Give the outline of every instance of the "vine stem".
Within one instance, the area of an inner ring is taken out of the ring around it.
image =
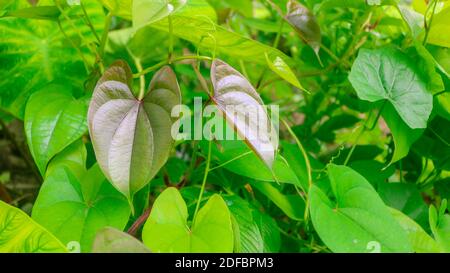
[[[101,60],[103,59],[104,53],[105,48],[108,37],[109,29],[111,24],[112,18],[112,13],[110,12],[109,11],[107,15],[105,21],[104,28],[100,42],[99,51],[99,55]],[[104,70],[103,66],[102,69],[103,70]]]
[[[144,98],[145,92],[145,75],[142,75],[139,77],[140,81],[140,89],[138,99],[140,101]],[[143,68],[142,69],[142,65],[139,59],[134,59],[136,67],[138,70],[138,72],[142,72]]]
[[[354,143],[349,153],[346,158],[345,163],[344,161],[344,166],[346,166],[349,162],[352,156],[361,137],[366,131],[372,131],[375,127],[387,103],[387,100],[386,100],[381,107],[379,111],[375,120],[370,128],[367,127],[367,124],[369,120],[370,114],[369,116],[364,123],[363,127],[356,138]]]
[[[299,139],[292,130],[288,123],[283,119],[281,119],[282,122],[287,129],[290,134],[294,139],[295,140],[297,145],[301,151],[303,156],[305,160],[305,165],[307,170],[308,180],[308,191],[305,193],[308,194],[311,189],[313,185],[312,173],[312,169],[309,158],[308,153]],[[305,223],[309,217],[309,208],[310,204],[309,197],[306,198],[305,211],[304,217]]]
[[[208,153],[207,158],[206,166],[203,179],[201,188],[199,196],[197,202],[195,210],[193,219],[192,226],[194,226],[200,205],[202,199],[207,178],[210,168],[211,155],[212,141],[209,141]]]
[[[426,31],[423,43],[424,47],[427,43],[428,39],[431,28],[432,23],[434,18],[434,16],[437,6],[438,0],[434,0],[432,4],[433,5],[432,12],[429,22],[428,23],[426,18],[429,10],[428,8],[424,18],[425,22],[425,27]],[[431,8],[431,5],[430,6]]]
[[[174,45],[173,30],[173,25],[171,16],[169,14],[168,18],[169,36],[169,47],[168,62],[169,64],[172,62],[172,58],[174,49]]]
[[[169,64],[186,60],[202,60],[211,61],[214,59],[212,58],[207,56],[187,55],[188,56],[183,56],[175,58],[172,59],[170,63],[167,60],[163,61],[145,69],[144,70],[133,75],[134,78],[138,78],[149,73],[154,71],[160,68],[165,65]]]
[[[132,225],[127,231],[127,233],[135,237],[136,237],[137,233],[137,232],[143,225],[146,221],[150,215],[152,207],[148,207],[143,213]]]

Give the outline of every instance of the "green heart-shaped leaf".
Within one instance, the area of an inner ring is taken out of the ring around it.
[[[135,98],[131,90],[132,80],[130,67],[124,61],[118,61],[109,68],[98,82],[93,95],[88,114],[89,128],[93,145],[99,165],[106,176],[118,190],[130,199],[152,179],[167,160],[174,141],[171,135],[171,128],[174,121],[171,116],[172,108],[181,103],[181,96],[176,76],[169,67],[165,67],[156,73],[150,85],[149,92],[141,99]]]
[[[390,47],[374,50],[361,50],[352,68],[349,79],[360,99],[372,102],[386,100],[393,105],[400,116],[411,129],[427,128],[427,122],[433,107],[433,95],[427,91],[427,84],[424,80],[424,77],[411,59],[400,51]]]
[[[44,175],[48,163],[53,157],[82,136],[87,130],[87,123],[86,119],[87,109],[87,101],[84,99],[78,100],[74,99],[70,92],[64,87],[59,85],[49,85],[40,91],[33,94],[27,104],[24,122],[27,141],[32,155],[36,163],[41,174]]]
[[[0,253],[18,253],[53,252],[67,252],[65,247],[58,239],[38,224],[34,222],[31,218],[22,211],[1,201],[0,202]]]
[[[144,226],[142,237],[144,244],[150,248],[153,252],[173,252],[177,253],[188,252],[210,252],[224,253],[232,252],[234,240],[230,213],[227,206],[222,198],[218,194],[213,195],[203,207],[199,211],[194,225],[190,228],[188,224],[188,213],[186,204],[178,190],[174,188],[168,188],[157,198],[152,208],[151,214]]]
[[[348,167],[333,165],[329,165],[328,170],[332,191],[336,201],[332,201],[320,188],[314,185],[309,192],[311,218],[315,229],[325,244],[334,252],[370,252],[375,244],[381,252],[411,252],[412,250],[406,233],[395,220],[387,207],[367,180],[362,176]]]
[[[275,130],[269,118],[267,111],[261,98],[249,81],[239,72],[224,62],[216,59],[211,66],[211,78],[214,88],[214,93],[213,100],[216,105],[227,121],[236,131],[238,135],[244,139],[247,144],[265,163],[271,169],[275,159],[276,152],[278,145],[278,138],[275,134]]]
[[[96,234],[99,230],[107,226],[123,229],[127,223],[130,213],[130,207],[128,202],[105,178],[98,166],[94,165],[90,170],[81,174],[76,174],[66,166],[61,166],[52,170],[48,175],[41,188],[37,199],[33,207],[32,218],[45,227],[50,231],[64,243],[76,242],[80,244],[82,252],[89,252]]]

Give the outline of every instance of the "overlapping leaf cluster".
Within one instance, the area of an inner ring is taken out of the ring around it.
[[[0,97],[2,136],[15,145],[23,158],[32,158],[41,186],[24,197],[14,191],[14,171],[0,166],[0,197],[11,204],[0,201],[0,252],[401,252],[450,252],[450,220],[446,201],[450,196],[450,2],[443,0],[390,0],[376,1],[354,0],[136,0],[26,1],[10,0],[0,4]],[[174,107],[183,103],[194,109],[194,97],[202,97],[205,105],[213,104],[238,138],[233,140],[211,139],[174,140],[172,127],[178,120],[170,115]],[[235,117],[226,106],[255,106],[263,116]],[[9,129],[9,122],[22,121],[27,146],[22,149]],[[279,126],[269,120],[266,104],[280,105]],[[268,129],[256,139],[249,138],[257,132],[245,130],[248,124],[263,122]],[[24,210],[31,205],[30,217],[16,206]],[[4,182],[3,173],[13,174]]]

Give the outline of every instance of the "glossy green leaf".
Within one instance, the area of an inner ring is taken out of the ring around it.
[[[151,251],[144,245],[138,240],[132,236],[126,233],[111,227],[107,227],[102,229],[97,233],[93,244],[92,251],[94,253],[150,253]]]
[[[27,140],[32,155],[42,175],[44,175],[48,162],[56,155],[87,132],[87,121],[86,119],[88,104],[86,99],[76,100],[62,85],[50,85],[33,94],[28,101],[25,113],[24,123]]]
[[[321,46],[321,30],[316,18],[312,12],[305,6],[301,4],[295,0],[290,0],[287,5],[288,12],[285,18],[289,23],[296,31],[304,42],[307,44],[318,54]]]
[[[438,253],[442,251],[439,246],[434,239],[423,230],[422,227],[415,222],[410,218],[401,212],[395,209],[390,209],[391,213],[397,221],[407,233],[412,247],[413,251],[417,253]]]
[[[133,27],[137,29],[147,24],[153,23],[165,18],[178,10],[186,4],[187,0],[132,0],[133,9]]]
[[[148,184],[167,160],[174,141],[171,135],[171,128],[174,121],[171,116],[172,107],[181,103],[181,96],[176,76],[169,67],[164,67],[156,73],[150,85],[148,93],[142,98],[136,98],[132,92],[132,79],[130,67],[124,61],[118,61],[107,70],[97,84],[88,112],[89,129],[97,159],[101,168],[105,175],[120,192],[131,199],[135,193]]]
[[[303,87],[294,73],[288,65],[279,57],[277,57],[273,60],[271,60],[267,54],[265,54],[267,63],[270,69],[282,78],[294,86],[304,91],[305,91],[309,92]]]
[[[143,234],[143,242],[147,246],[154,252],[186,253],[207,252],[213,252],[224,253],[233,251],[233,233],[230,213],[226,204],[222,198],[218,194],[213,195],[203,207],[199,211],[195,223],[190,227],[187,221],[188,217],[187,207],[178,190],[174,188],[168,188],[155,200],[150,216],[144,225]]]
[[[278,145],[278,139],[273,125],[265,108],[262,100],[259,95],[249,81],[239,72],[227,64],[219,60],[215,60],[212,65],[211,70],[211,79],[214,89],[214,95],[212,99],[229,124],[235,129],[237,133],[264,162],[270,168],[272,169]]]
[[[450,15],[450,5],[434,16],[431,26],[428,39],[427,41],[432,44],[444,47],[450,47],[450,38],[448,34],[450,31],[449,17]]]
[[[115,189],[111,185],[104,177],[97,164],[88,171],[83,174],[81,180],[68,168],[63,166],[52,171],[45,180],[41,188],[37,199],[33,208],[32,218],[45,227],[64,243],[76,242],[80,244],[82,252],[90,252],[96,233],[101,229],[107,226],[123,229],[127,223],[130,213],[130,209],[128,201]]]
[[[429,220],[431,229],[436,240],[442,250],[448,253],[450,252],[450,215],[445,212],[447,208],[447,202],[443,200],[439,212],[432,204],[429,209]]]
[[[64,245],[54,236],[41,226],[35,222],[24,212],[1,201],[0,202],[0,253],[14,253],[61,252],[65,252],[67,251]]]
[[[419,68],[415,65],[414,60],[410,59],[398,49],[388,48],[373,50],[361,50],[352,68],[349,79],[356,91],[360,99],[372,102],[386,100],[393,105],[395,109],[408,126],[413,129],[426,128],[428,119],[431,113],[433,106],[433,99],[432,94],[427,91],[427,84],[424,80],[424,76],[419,72]]]
[[[331,201],[317,186],[313,186],[309,193],[311,218],[315,229],[325,244],[334,252],[368,252],[373,251],[372,247],[376,244],[381,252],[411,252],[412,250],[407,234],[395,220],[392,216],[388,208],[383,202],[368,181],[362,176],[346,166],[329,165],[328,169],[328,173],[334,197],[336,201]]]
[[[257,180],[271,182],[290,183],[302,187],[302,182],[298,179],[293,170],[286,161],[280,154],[277,154],[271,171],[263,161],[241,140],[226,140],[218,143],[218,145],[213,145],[212,148],[213,160],[219,164],[223,164],[223,168],[237,174]],[[202,142],[201,144],[204,151],[207,151],[207,142]]]

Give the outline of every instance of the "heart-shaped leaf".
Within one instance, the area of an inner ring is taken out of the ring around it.
[[[332,251],[344,253],[351,252],[367,252],[371,251],[374,244],[378,245],[381,252],[410,252],[412,251],[407,234],[395,220],[387,207],[367,180],[349,167],[333,165],[328,166],[329,177],[335,201],[332,201],[318,186],[313,185],[309,193],[310,199],[310,205],[311,219],[315,229],[323,241]]]
[[[41,174],[44,175],[48,163],[53,157],[82,136],[87,130],[86,113],[87,115],[87,102],[85,99],[75,100],[69,91],[64,87],[60,85],[49,85],[40,91],[33,94],[27,104],[24,121],[27,140],[32,155],[36,163]]]
[[[214,88],[214,95],[212,99],[229,124],[235,129],[237,133],[262,160],[271,168],[275,159],[275,155],[278,145],[278,139],[274,127],[269,118],[267,111],[264,107],[263,102],[259,95],[247,79],[239,72],[224,62],[216,59],[211,66],[211,78]]]
[[[400,116],[410,128],[414,129],[425,128],[433,107],[433,95],[427,91],[427,84],[423,76],[413,60],[399,50],[390,47],[374,50],[361,50],[352,68],[349,79],[360,99],[374,102],[382,100],[386,100],[393,105]]]
[[[38,197],[33,208],[32,218],[52,232],[64,243],[68,243],[74,241],[80,244],[82,252],[89,252],[96,234],[100,229],[109,226],[123,229],[127,223],[130,213],[130,207],[128,201],[113,187],[108,183],[97,165],[94,165],[90,170],[81,175],[81,180],[69,168],[63,167],[55,169],[46,179],[40,190]]]
[[[92,249],[92,253],[150,253],[151,251],[137,239],[130,235],[114,228],[107,227],[100,230],[96,235]]]
[[[181,96],[176,76],[169,67],[165,67],[156,73],[150,85],[149,92],[141,99],[135,98],[131,90],[132,86],[131,68],[124,61],[118,61],[107,70],[96,86],[89,109],[88,118],[91,137],[98,162],[103,172],[113,185],[129,199],[149,182],[166,162],[173,144],[173,139],[171,135],[171,128],[174,121],[171,117],[172,108],[181,103]]]
[[[22,211],[1,201],[0,202],[0,253],[24,253],[47,252],[67,252],[67,251],[63,244],[54,236],[38,224],[34,222],[31,218]]]
[[[154,203],[150,216],[144,226],[142,235],[144,244],[150,248],[153,252],[190,253],[204,252],[211,253],[223,253],[232,252],[234,240],[230,213],[224,200],[217,194],[213,195],[203,207],[199,211],[194,225],[189,229],[188,221],[188,213],[186,204],[178,190],[175,188],[169,188],[162,192]]]
[[[321,44],[321,32],[320,27],[313,13],[306,7],[298,2],[294,0],[290,0],[287,5],[288,12],[285,18],[288,23],[294,28],[304,42],[307,44],[318,54]]]

